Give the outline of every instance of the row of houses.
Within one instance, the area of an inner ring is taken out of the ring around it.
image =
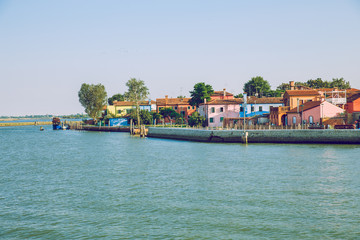
[[[210,101],[205,101],[200,104],[198,108],[189,104],[190,98],[170,98],[166,95],[165,98],[157,98],[155,102],[151,100],[141,102],[140,109],[159,112],[164,108],[170,108],[179,113],[186,123],[188,118],[196,111],[205,118],[209,127],[219,127],[237,124],[244,120],[248,124],[296,125],[303,124],[331,124],[331,122],[337,123],[344,121],[345,113],[351,114],[353,121],[358,120],[360,116],[360,90],[356,89],[339,90],[337,89],[299,89],[294,86],[294,82],[290,82],[290,90],[285,91],[282,97],[266,97],[258,98],[253,96],[242,98],[235,98],[233,94],[226,91],[215,91]],[[106,115],[110,115],[114,118],[126,118],[130,112],[135,106],[134,102],[120,101],[114,101],[113,105],[103,107]],[[172,120],[164,119],[165,124]]]

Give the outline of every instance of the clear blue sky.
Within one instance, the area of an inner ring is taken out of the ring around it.
[[[272,0],[177,0],[112,0],[99,1],[85,0],[46,0],[14,1],[0,0],[0,115],[55,114],[84,113],[77,94],[82,83],[104,84],[109,96],[127,91],[125,82],[133,77],[144,80],[150,91],[152,99],[182,95],[188,96],[196,82],[205,82],[212,85],[215,90],[225,89],[236,94],[242,92],[243,84],[255,76],[261,76],[268,80],[274,90],[282,82],[305,81],[319,77],[325,80],[342,77],[356,88],[360,88],[360,0],[315,0],[288,1]]]

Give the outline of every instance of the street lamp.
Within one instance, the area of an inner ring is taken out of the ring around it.
[[[300,105],[301,109],[301,129],[303,129],[303,109],[304,105],[302,105],[304,104]]]
[[[247,102],[247,93],[244,93],[243,96],[243,118],[244,116],[243,123],[243,129],[245,134],[245,127],[246,121],[245,119],[246,115],[245,117],[246,112]]]

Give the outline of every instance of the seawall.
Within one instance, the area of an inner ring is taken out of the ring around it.
[[[332,129],[322,130],[309,129],[305,130],[251,130],[247,131],[247,142],[250,143],[317,143],[340,144],[360,144],[360,130],[330,130]],[[241,130],[204,130],[198,129],[176,128],[166,128],[150,127],[148,130],[148,137],[193,141],[208,142],[218,142],[241,143],[245,143],[246,141],[245,133]]]

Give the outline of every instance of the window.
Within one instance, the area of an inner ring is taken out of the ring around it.
[[[118,110],[117,112],[119,115],[122,111],[123,110]]]
[[[263,111],[263,110],[262,106],[259,106],[259,111]]]
[[[225,118],[221,117],[220,118],[220,122],[223,122],[223,119]]]
[[[213,124],[213,120],[215,119],[211,118],[209,119],[211,124],[212,122]]]
[[[195,109],[195,106],[193,106],[192,109]]]
[[[312,124],[314,123],[313,118],[313,116],[309,116],[309,123]]]
[[[176,106],[173,108],[176,110],[179,108]]]
[[[188,111],[191,107],[189,106],[187,107]]]
[[[244,108],[242,107],[240,107],[240,112],[243,112],[244,110]]]
[[[215,113],[215,108],[213,106],[211,109],[211,113]]]
[[[224,108],[222,107],[220,107],[220,112],[224,112]]]
[[[254,112],[254,106],[251,106],[251,112]]]
[[[296,122],[296,117],[294,115],[293,119],[293,123],[295,126]]]
[[[181,111],[180,113],[183,118],[185,115],[185,111]]]

